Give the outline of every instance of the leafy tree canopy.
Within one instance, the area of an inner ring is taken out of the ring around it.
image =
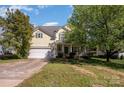
[[[113,54],[114,54],[114,52],[124,48],[124,6],[74,6],[74,10],[72,16],[69,20],[69,24],[72,30],[72,31],[68,37],[67,36],[67,40],[71,39],[71,42],[79,43],[85,47],[86,47],[90,48],[98,46],[101,49],[105,51],[106,51],[107,57],[107,61],[109,61],[109,57]]]
[[[3,44],[2,45],[6,48],[13,47],[15,50],[18,56],[23,57],[27,57],[30,46],[30,41],[32,37],[32,27],[30,23],[29,22],[29,17],[23,13],[19,10],[10,10],[8,9],[7,13],[6,11],[6,16],[8,17],[4,18],[4,22],[1,21],[2,26],[4,29],[3,37],[5,37],[2,40]]]

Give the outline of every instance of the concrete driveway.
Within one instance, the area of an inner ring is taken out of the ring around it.
[[[16,86],[23,81],[23,80],[28,78],[32,76],[33,74],[38,72],[38,70],[39,72],[41,68],[47,64],[47,61],[40,60],[36,60],[30,59],[31,60],[26,60],[25,62],[24,59],[22,63],[21,61],[19,62],[14,62],[10,63],[0,64],[0,87],[11,87]]]

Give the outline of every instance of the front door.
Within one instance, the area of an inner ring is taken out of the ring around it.
[[[68,54],[69,50],[68,47],[64,47],[64,53],[67,54]]]

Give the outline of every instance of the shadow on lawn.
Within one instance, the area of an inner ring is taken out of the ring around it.
[[[52,58],[54,59],[50,59],[49,62],[52,63],[59,63],[64,64],[69,63],[68,59],[60,58]]]
[[[78,63],[85,63],[93,65],[98,65],[110,67],[114,69],[124,69],[124,64],[122,64],[115,62],[117,63],[111,62],[107,62],[99,59],[95,59],[92,58],[88,59],[84,59]]]
[[[96,59],[92,58],[80,60],[71,59],[67,59],[57,58],[58,59],[54,59],[50,60],[50,63],[58,63],[67,64],[65,63],[69,64],[67,63],[72,64],[76,64],[83,65],[88,64],[96,66],[98,65],[101,66],[105,66],[110,67],[114,69],[124,69],[124,64],[122,64],[115,62],[117,63],[111,62],[107,62],[100,59]]]

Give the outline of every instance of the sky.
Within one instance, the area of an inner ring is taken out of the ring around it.
[[[30,17],[30,23],[35,25],[38,26],[63,26],[67,24],[67,21],[71,15],[73,10],[73,6],[69,5],[44,5],[38,6],[40,5],[33,6],[35,5],[21,6],[17,5],[17,6],[14,5],[10,6],[6,6],[0,5],[0,16],[5,17],[6,17],[5,12],[6,14],[7,8],[14,9],[14,10],[18,9]]]

